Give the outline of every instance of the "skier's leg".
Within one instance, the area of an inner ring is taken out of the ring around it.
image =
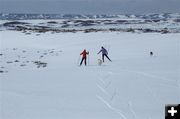
[[[104,54],[102,54],[102,59],[104,63]]]
[[[82,64],[84,59],[83,57],[80,63],[81,66]]]
[[[105,54],[106,58],[110,61],[112,60],[106,55],[108,54]]]
[[[87,65],[86,60],[86,58],[84,58],[85,60],[85,67]]]

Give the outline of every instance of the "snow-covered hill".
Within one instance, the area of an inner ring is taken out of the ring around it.
[[[4,30],[0,31],[0,47],[1,51],[0,56],[0,118],[3,119],[86,119],[164,119],[164,112],[165,104],[180,103],[180,78],[179,74],[180,70],[180,34],[167,34],[151,33],[147,34],[112,32],[91,32],[87,34],[82,32],[73,33],[69,32],[65,33],[56,33],[46,32],[42,34],[35,32],[29,34],[25,34],[14,30]],[[112,62],[105,61],[102,66],[97,66],[97,61],[102,55],[96,55],[102,45],[109,50],[109,56],[112,60]],[[90,53],[88,57],[88,66],[78,66],[80,59],[79,54],[85,47]],[[154,56],[149,55],[149,51],[153,51]]]
[[[0,14],[0,30],[15,30],[20,31],[24,33],[29,33],[27,34],[34,32],[42,33],[47,32],[57,33],[62,32],[83,32],[87,33],[92,32],[97,32],[101,31],[106,32],[120,32],[147,33],[151,32],[162,33],[180,33],[180,14],[176,13],[176,14],[165,13],[167,14],[157,14],[135,15],[70,15],[48,14]]]
[[[114,18],[127,19],[131,18],[135,19],[133,18],[142,19],[159,19],[163,20],[168,19],[180,19],[180,13],[169,13],[155,14],[151,13],[153,14],[140,14],[142,15],[134,14],[125,14],[109,15],[105,14],[99,15],[89,15],[91,14],[87,15],[75,14],[22,14],[24,13],[20,14],[12,13],[8,14],[0,13],[0,19],[3,20],[22,20],[39,19],[101,19]]]

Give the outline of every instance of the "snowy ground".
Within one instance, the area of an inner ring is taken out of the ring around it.
[[[96,33],[60,33],[52,34],[48,32],[37,36],[36,34],[27,35],[17,31],[6,31],[0,31],[0,41],[1,57],[0,62],[1,66],[0,83],[0,119],[87,119],[164,119],[164,110],[165,104],[180,103],[180,34],[171,34],[143,33],[141,34],[135,33],[100,32]],[[109,51],[109,55],[113,62],[106,61],[102,66],[97,66],[97,59],[102,56],[96,54],[103,44]],[[79,54],[85,48],[90,52],[88,66],[78,66]],[[37,61],[47,63],[47,66],[37,66],[34,62]],[[154,52],[154,56],[150,57],[149,54],[150,50]]]

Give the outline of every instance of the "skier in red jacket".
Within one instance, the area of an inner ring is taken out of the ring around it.
[[[82,65],[83,61],[84,61],[85,64],[85,66],[87,63],[86,63],[87,55],[89,54],[89,52],[86,52],[86,49],[84,49],[84,51],[82,53],[79,54],[82,55],[82,60],[81,60],[80,65]],[[85,61],[84,60],[85,60]]]

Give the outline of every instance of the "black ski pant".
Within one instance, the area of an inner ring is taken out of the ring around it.
[[[104,63],[104,56],[110,61],[112,60],[106,55],[108,54],[102,54],[102,59]]]
[[[86,57],[84,57],[82,58],[80,65],[82,65],[83,62],[83,60],[86,66],[87,63],[86,63]],[[84,61],[85,60],[85,61]]]

